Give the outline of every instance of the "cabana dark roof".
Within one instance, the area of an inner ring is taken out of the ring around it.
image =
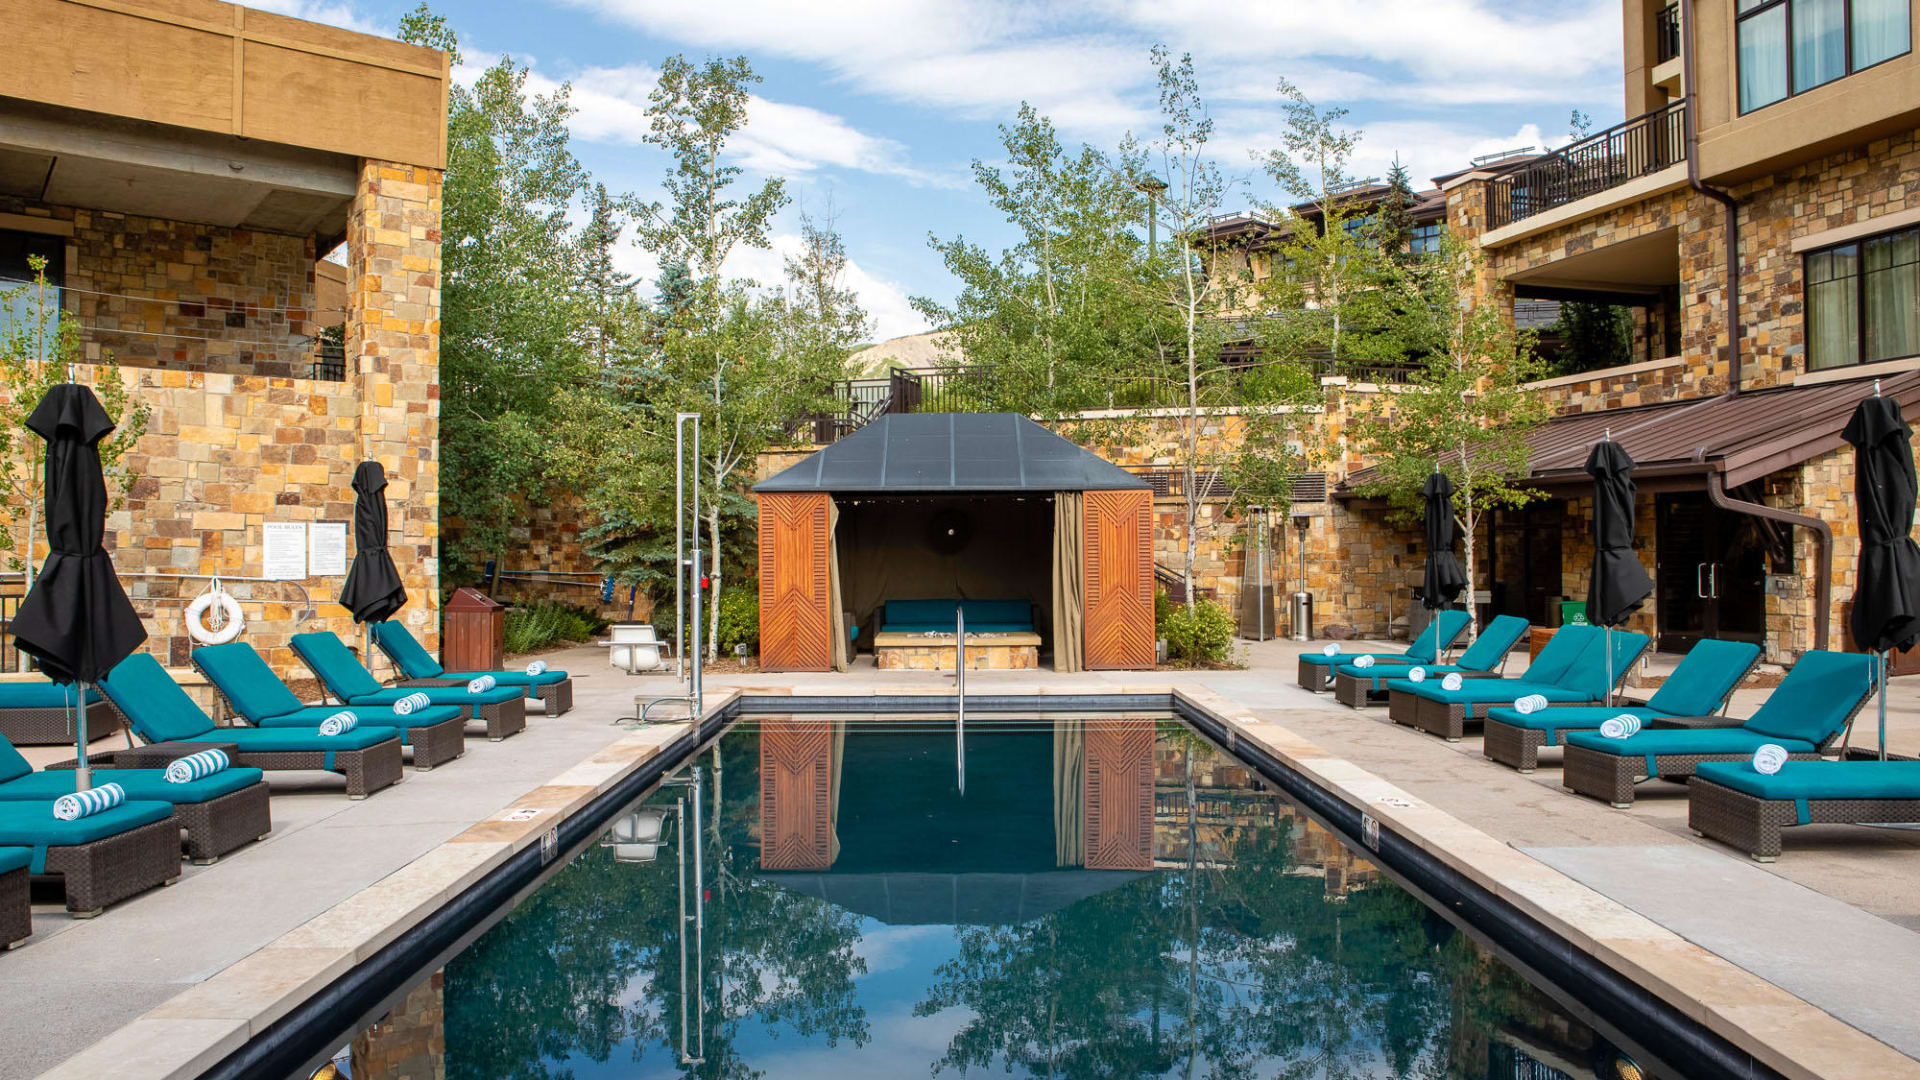
[[[1021,415],[1012,413],[902,413],[885,415],[754,487],[760,493],[823,492],[1036,492],[1147,489],[1148,483]]]
[[[1874,382],[1864,378],[1804,387],[1786,387],[1637,407],[1560,415],[1540,427],[1531,437],[1531,480],[1542,488],[1591,487],[1583,465],[1595,441],[1608,436],[1623,446],[1636,461],[1635,479],[1720,472],[1731,489],[1843,446],[1841,433],[1861,397],[1874,393]],[[1882,378],[1880,391],[1910,410],[1920,405],[1920,371]],[[1335,498],[1350,498],[1378,473],[1369,467],[1350,474],[1335,493]]]

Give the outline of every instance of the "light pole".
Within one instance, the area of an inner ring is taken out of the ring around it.
[[[1135,189],[1146,195],[1149,201],[1148,215],[1150,258],[1157,257],[1157,199],[1168,190],[1168,184],[1152,174],[1146,174],[1134,184]]]

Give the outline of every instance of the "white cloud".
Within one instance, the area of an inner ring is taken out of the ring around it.
[[[349,3],[320,0],[248,0],[248,5],[257,9],[329,25],[361,33],[386,37],[393,36],[393,27],[377,25],[365,14]]]
[[[920,314],[912,308],[907,291],[898,283],[871,272],[850,258],[846,269],[845,286],[854,292],[868,318],[871,340],[877,341],[926,331],[931,327]],[[784,280],[784,259],[802,252],[802,238],[796,233],[778,233],[770,237],[770,248],[736,247],[723,267],[729,276],[748,278],[765,288],[778,287]]]

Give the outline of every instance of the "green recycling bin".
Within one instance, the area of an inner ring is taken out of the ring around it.
[[[1561,610],[1561,625],[1588,625],[1586,600],[1581,601],[1562,601],[1560,606]]]

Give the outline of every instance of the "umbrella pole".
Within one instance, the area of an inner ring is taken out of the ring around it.
[[[1611,627],[1607,626],[1603,630],[1605,641],[1605,678],[1608,679],[1603,697],[1604,706],[1611,708],[1613,704],[1613,675],[1611,665],[1612,658],[1611,635]]]
[[[1879,727],[1879,760],[1887,761],[1886,740],[1887,698],[1888,676],[1887,663],[1891,651],[1883,650],[1880,655],[1879,670],[1879,686],[1878,721]]]
[[[76,680],[75,684],[77,697],[76,734],[77,765],[76,770],[76,791],[88,790],[91,786],[90,773],[87,755],[87,700],[88,684]]]

